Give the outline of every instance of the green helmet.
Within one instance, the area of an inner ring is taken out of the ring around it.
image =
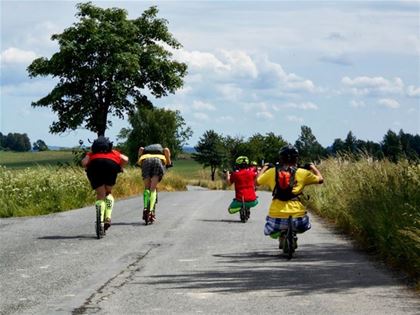
[[[240,156],[236,159],[235,164],[240,165],[246,164],[247,165],[249,164],[249,160],[248,157],[244,156]]]
[[[253,161],[252,160],[251,165],[256,166],[259,164],[255,161]]]

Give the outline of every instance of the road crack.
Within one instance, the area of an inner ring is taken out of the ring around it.
[[[160,246],[160,244],[152,244],[152,247],[148,251],[143,254],[138,256],[135,261],[130,264],[120,272],[113,277],[108,280],[91,295],[81,306],[77,308],[72,311],[72,315],[80,315],[88,313],[91,314],[97,313],[101,311],[100,303],[106,300],[118,291],[122,287],[131,281],[132,281],[136,273],[138,273],[143,268],[139,264],[154,248]]]

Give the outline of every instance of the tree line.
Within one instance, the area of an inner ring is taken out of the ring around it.
[[[294,144],[299,151],[301,163],[318,162],[323,159],[333,156],[339,156],[346,155],[357,159],[363,156],[368,156],[374,159],[380,160],[385,158],[391,161],[396,162],[401,159],[407,159],[413,161],[418,161],[420,157],[420,135],[412,135],[401,130],[398,134],[390,130],[385,134],[381,142],[365,141],[356,138],[350,130],[344,140],[339,138],[335,139],[332,145],[324,148],[317,140],[313,134],[311,128],[307,126],[301,126],[301,132]],[[246,155],[253,161],[260,165],[265,162],[276,162],[278,159],[278,151],[283,146],[289,144],[281,135],[276,135],[271,132],[264,135],[257,133],[247,139],[243,137],[222,136],[213,130],[209,130],[204,133],[195,147],[196,153],[192,154],[194,159],[205,167],[210,167],[212,180],[214,180],[217,169],[228,168],[233,168],[236,157],[240,155]]]
[[[7,151],[26,152],[32,149],[36,151],[45,151],[50,150],[46,144],[43,140],[38,140],[31,145],[30,139],[26,133],[20,134],[22,133],[8,133],[7,135],[3,135],[0,131],[0,151]]]

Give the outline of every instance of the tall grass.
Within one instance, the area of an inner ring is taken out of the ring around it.
[[[401,161],[396,164],[386,161],[374,162],[368,159],[353,161],[346,159],[330,159],[319,165],[325,179],[324,188],[318,187],[309,189],[311,200],[310,207],[323,216],[332,220],[344,231],[350,234],[364,247],[377,253],[390,264],[404,269],[417,279],[420,279],[420,165],[413,165],[406,161]]]
[[[41,215],[73,209],[93,204],[95,199],[95,195],[90,186],[83,169],[78,167],[46,167],[39,166],[35,167],[17,170],[10,170],[4,167],[0,168],[0,217],[24,216]],[[113,190],[114,197],[119,198],[141,194],[144,188],[140,169],[136,168],[128,168],[123,173],[118,176],[117,183]],[[186,190],[186,181],[179,175],[168,173],[159,185],[159,190],[163,191]]]

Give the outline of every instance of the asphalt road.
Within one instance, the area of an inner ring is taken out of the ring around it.
[[[133,198],[116,202],[113,217],[113,224],[105,238],[97,241],[94,231],[94,208],[90,207],[42,217],[0,219],[0,314],[240,314],[420,314],[420,297],[407,289],[398,277],[364,254],[354,250],[349,241],[325,227],[312,215],[313,228],[299,237],[299,246],[295,258],[289,261],[280,254],[275,241],[263,235],[264,220],[271,197],[269,193],[259,191],[260,203],[251,214],[251,219],[246,224],[239,222],[239,215],[229,215],[226,209],[233,195],[233,191],[198,191],[160,193],[157,214],[158,222],[146,227],[140,219],[141,198]]]

